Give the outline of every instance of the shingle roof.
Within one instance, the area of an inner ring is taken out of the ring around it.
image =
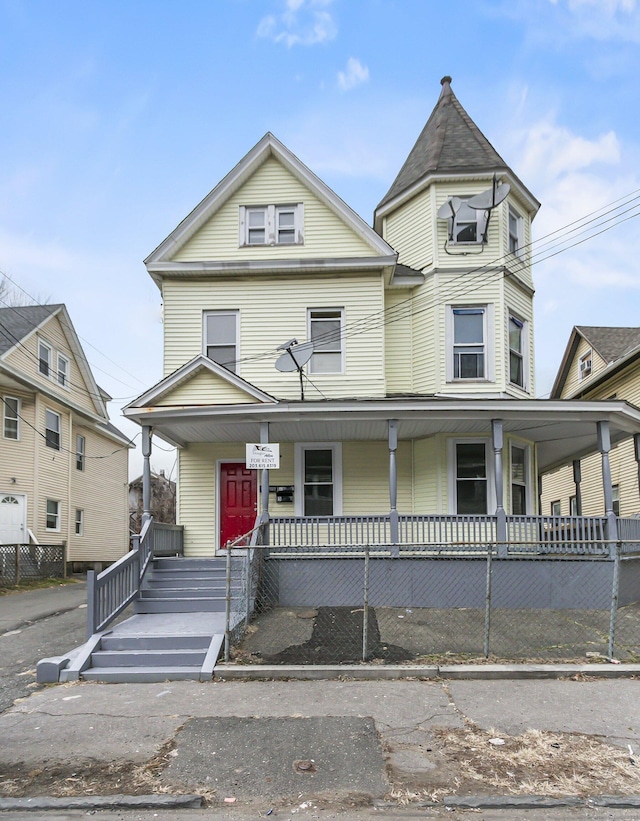
[[[0,308],[0,355],[5,353],[41,324],[46,319],[59,309],[62,305],[40,305]]]
[[[640,328],[634,327],[576,326],[576,330],[581,334],[598,353],[606,363],[611,363],[624,356],[640,345]]]

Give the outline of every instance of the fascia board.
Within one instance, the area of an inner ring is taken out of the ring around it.
[[[156,262],[149,266],[149,272],[174,276],[200,276],[217,273],[225,275],[268,274],[290,272],[294,274],[301,270],[310,271],[342,272],[346,271],[368,271],[379,268],[384,269],[395,265],[397,256],[394,251],[392,255],[369,257],[324,258],[304,258],[271,260],[225,261]]]
[[[128,449],[134,449],[135,445],[131,439],[130,439],[124,434],[120,432],[111,431],[103,425],[99,423],[95,423],[90,427],[94,432],[107,438],[117,443],[125,445]]]

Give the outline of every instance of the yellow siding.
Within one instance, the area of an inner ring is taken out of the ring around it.
[[[584,338],[580,338],[576,352],[569,368],[566,380],[561,393],[561,398],[565,398],[573,393],[580,388],[584,388],[594,377],[606,368],[607,364]],[[592,353],[592,371],[590,376],[584,379],[580,379],[579,366],[580,358],[586,354],[590,349]],[[610,395],[614,391],[611,391],[606,395]]]
[[[534,373],[535,375],[534,350],[533,297],[512,280],[505,278],[504,283],[505,306],[504,329],[504,337],[501,342],[502,352],[498,350],[496,354],[502,353],[507,390],[514,395],[520,397],[535,396]],[[527,333],[526,340],[527,348],[524,359],[526,372],[525,381],[525,389],[522,390],[509,382],[509,334],[508,317],[510,310],[527,323],[526,329]]]
[[[414,483],[414,497],[413,512],[417,514],[425,514],[436,513],[445,509],[442,505],[442,487],[446,485],[446,474],[442,478],[441,446],[440,437],[433,437],[413,441]]]
[[[500,225],[500,242],[504,256],[504,262],[508,269],[527,285],[532,288],[534,287],[530,264],[531,260],[531,220],[527,212],[524,202],[518,199],[512,191],[504,202],[496,210],[491,218],[490,230],[495,221]],[[510,203],[523,219],[523,243],[524,247],[520,255],[515,256],[508,251],[509,245],[509,227],[508,216]]]
[[[444,332],[439,326],[438,297],[438,276],[433,274],[428,276],[427,281],[415,291],[411,306],[413,321],[412,369],[413,373],[413,391],[420,393],[435,393],[438,389],[437,380],[439,359],[444,348],[439,347],[445,343],[439,335]]]
[[[389,451],[387,442],[348,442],[343,444],[343,514],[348,515],[366,514],[388,514],[390,505],[389,488]],[[396,463],[398,480],[397,508],[399,512],[412,512],[412,464],[411,443],[402,441],[398,443]]]
[[[279,259],[304,258],[334,258],[358,256],[375,256],[376,252],[336,214],[275,158],[271,157],[261,166],[239,191],[235,193],[175,255],[175,261]],[[278,204],[295,204],[304,203],[304,245],[257,246],[239,247],[239,207]]]
[[[14,397],[20,400],[19,440],[4,439],[0,429],[0,494],[13,493],[26,496],[27,527],[34,529],[34,497],[35,477],[34,448],[37,435],[34,430],[36,422],[36,405],[34,395],[8,388],[1,391],[3,397]]]
[[[203,310],[239,310],[240,326],[239,375],[254,385],[279,398],[300,398],[297,373],[282,374],[273,367],[278,355],[276,348],[293,336],[301,342],[307,339],[307,309],[343,308],[346,332],[345,349],[345,372],[341,374],[308,374],[314,385],[307,383],[305,393],[308,398],[351,396],[383,396],[385,391],[384,368],[384,328],[380,322],[361,324],[372,314],[380,315],[384,305],[383,281],[381,275],[372,273],[363,276],[271,278],[217,281],[203,280],[184,281],[166,280],[163,286],[165,335],[165,376],[202,352],[202,332]]]
[[[39,404],[36,426],[44,435],[46,410],[50,410],[59,414],[61,419],[60,451],[47,447],[44,436],[37,436],[36,447],[38,451],[38,483],[39,489],[34,532],[40,542],[58,543],[68,538],[69,522],[69,468],[70,454],[66,451],[70,450],[70,414],[62,406],[43,398]],[[60,531],[46,530],[46,505],[47,499],[61,502],[60,510],[61,514]]]
[[[399,262],[420,270],[433,264],[433,237],[434,219],[432,207],[432,189],[431,186],[387,216],[384,220],[383,235],[385,239],[399,254]]]
[[[412,331],[413,324],[412,309],[414,302],[407,291],[403,290],[386,291],[385,298],[386,317],[385,334],[385,369],[387,393],[392,394],[406,393],[413,391],[413,354]]]
[[[255,398],[217,375],[205,370],[202,370],[191,378],[168,393],[162,396],[156,404],[162,406],[200,405],[211,404],[244,404],[258,402]]]
[[[72,402],[94,414],[97,412],[94,404],[92,392],[85,382],[69,345],[61,324],[57,316],[50,319],[37,334],[33,334],[14,350],[6,359],[7,364],[22,371],[30,377],[58,395],[63,402]],[[48,378],[39,373],[38,366],[38,345],[40,339],[53,348],[52,377]],[[65,388],[59,385],[55,379],[57,363],[56,355],[58,351],[70,361],[69,387]]]

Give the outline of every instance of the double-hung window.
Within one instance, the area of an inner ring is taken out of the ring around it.
[[[6,396],[3,399],[3,435],[5,439],[19,440],[19,435],[20,399]]]
[[[527,511],[527,480],[528,474],[527,451],[525,447],[519,446],[512,444],[511,449],[511,511],[513,515],[526,515]]]
[[[310,362],[309,369],[311,373],[340,373],[344,371],[343,352],[343,309],[309,309],[308,314],[308,338],[313,344],[313,352]]]
[[[452,375],[454,380],[477,379],[485,379],[487,375],[486,348],[486,307],[452,307],[453,335],[453,364]]]
[[[309,516],[327,516],[340,515],[342,511],[341,492],[341,447],[339,443],[298,444],[295,449],[296,457],[296,511],[298,515]]]
[[[64,387],[68,387],[69,379],[69,372],[70,364],[68,359],[58,352],[57,363],[57,380],[58,384]]]
[[[51,376],[53,352],[51,347],[43,341],[39,339],[38,348],[38,365],[39,373],[47,377]]]
[[[83,435],[78,434],[76,437],[76,469],[80,471],[84,471],[85,466],[86,450],[86,441]]]
[[[61,418],[59,414],[46,408],[45,413],[45,442],[46,446],[59,451],[61,447]]]
[[[526,339],[525,338],[525,323],[515,315],[510,313],[508,323],[509,349],[509,379],[511,383],[519,387],[524,388],[525,384],[525,360],[524,356]]]
[[[75,509],[75,535],[79,536],[83,536],[84,524],[84,509]]]
[[[60,513],[61,503],[56,500],[46,499],[46,529],[49,530],[60,531]]]
[[[479,244],[483,242],[487,223],[487,212],[484,210],[478,210],[474,209],[468,205],[467,199],[463,199],[460,204],[454,216],[449,219],[449,241],[455,244]]]
[[[487,514],[489,494],[488,481],[487,446],[485,441],[476,441],[472,442],[455,442],[454,469],[455,514],[483,515]]]
[[[204,352],[207,357],[234,372],[238,371],[238,350],[239,346],[238,337],[239,314],[238,310],[223,310],[219,311],[208,311],[204,313]]]
[[[509,206],[508,215],[508,248],[509,252],[519,257],[522,255],[524,243],[523,232],[523,217],[511,206]]]
[[[620,486],[617,484],[612,486],[612,498],[613,512],[616,516],[620,516]]]
[[[239,217],[239,246],[267,246],[303,244],[303,203],[293,203],[291,204],[276,204],[249,206],[240,206]]]

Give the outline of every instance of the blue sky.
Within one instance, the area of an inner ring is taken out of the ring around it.
[[[161,314],[159,293],[141,262],[267,130],[278,137],[367,221],[397,173],[437,100],[442,75],[453,75],[453,89],[464,107],[509,164],[543,204],[534,224],[538,238],[640,188],[640,5],[634,0],[355,0],[63,0],[0,0],[0,269],[36,298],[66,303],[99,383],[117,399],[111,406],[112,421],[132,436],[137,430],[119,417],[119,407],[161,377]],[[535,266],[538,395],[548,392],[573,325],[640,325],[640,281],[635,244],[639,222],[634,219]],[[174,455],[155,451],[153,467],[171,469]]]

